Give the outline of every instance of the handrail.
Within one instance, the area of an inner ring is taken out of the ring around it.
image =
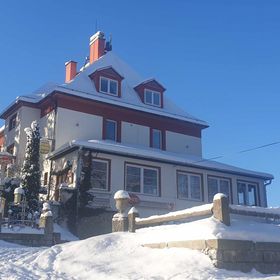
[[[174,212],[171,212],[167,214],[155,216],[153,216],[146,218],[136,218],[135,221],[136,226],[142,226],[154,224],[167,222],[190,218],[194,217],[210,215],[212,214],[212,209],[213,203],[194,207],[188,209]]]

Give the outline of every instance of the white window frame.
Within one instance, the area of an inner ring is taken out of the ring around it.
[[[141,194],[149,196],[157,196],[158,198],[160,191],[159,193],[160,187],[160,169],[156,167],[152,167],[143,165],[134,164],[126,163],[125,166],[125,189],[127,190],[127,167],[132,167],[139,168],[140,170],[140,192],[134,192],[129,190],[127,191],[131,192],[138,194]],[[157,193],[155,194],[145,193],[144,190],[144,169],[156,171],[157,175]]]
[[[108,140],[116,142],[117,141],[117,137],[118,123],[117,121],[109,119],[105,119],[105,132],[104,137],[105,135],[105,140]],[[106,138],[107,134],[107,122],[110,122],[115,123],[115,127],[114,140]]]
[[[103,93],[113,96],[118,96],[119,94],[119,84],[117,80],[112,79],[102,76],[100,76],[99,85],[99,90],[102,94]],[[115,93],[111,93],[110,90],[110,83],[111,81],[116,83],[117,87],[116,95]],[[106,93],[106,91],[102,91],[101,88],[101,80],[103,79],[107,80],[107,89],[108,89]]]
[[[189,172],[182,171],[178,171],[176,172],[177,188],[177,198],[179,199],[186,200],[199,201],[203,201],[203,196],[202,187],[203,189],[202,182],[202,175],[200,174]],[[198,177],[200,182],[200,199],[192,198],[191,195],[191,191],[190,176]],[[178,176],[181,175],[187,176],[188,184],[188,197],[180,197],[179,188],[179,181]]]
[[[153,129],[153,128],[151,129],[152,137],[151,136],[152,140],[151,147],[154,148],[158,149],[162,149],[163,144],[162,135],[163,137],[162,131],[158,129]],[[159,132],[160,136],[160,146],[158,147],[156,147],[152,144],[154,144],[154,132]]]
[[[259,184],[255,182],[244,181],[242,180],[237,180],[237,199],[238,205],[253,206],[259,206]],[[248,185],[253,185],[255,187],[256,193],[255,199],[256,204],[254,205],[250,205],[249,202],[248,189]],[[238,183],[245,184],[245,203],[240,205],[239,200]]]
[[[218,177],[219,176],[209,175],[207,176],[207,187],[208,197],[207,199],[209,203],[212,203],[213,201],[214,200],[210,201],[209,196],[209,181],[208,181],[209,179],[213,179],[217,180],[218,184],[218,193],[222,192],[221,191],[221,182],[220,182],[221,180],[226,181],[228,181],[229,191],[229,202],[231,202],[231,182],[230,178]]]
[[[161,98],[161,94],[160,92],[148,89],[145,89],[144,92],[144,100],[145,104],[152,105],[152,106],[161,107],[162,102]],[[147,99],[146,94],[148,93],[146,92],[151,92],[152,96],[152,102],[148,102]],[[158,95],[159,97],[159,104],[155,104],[154,100],[154,98],[155,100],[154,95]]]
[[[93,159],[92,160],[92,164],[94,161],[99,162],[106,163],[106,188],[104,189],[98,188],[94,188],[93,185],[91,189],[95,191],[105,191],[103,192],[109,191],[109,171],[110,165],[108,160],[97,159],[95,158]],[[91,178],[92,176],[93,168],[92,167],[91,174]]]

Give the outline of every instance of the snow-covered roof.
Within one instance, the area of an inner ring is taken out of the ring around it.
[[[111,51],[110,51],[95,62],[87,67],[81,72],[70,82],[59,87],[63,91],[80,96],[121,106],[152,113],[180,119],[208,126],[207,123],[187,113],[172,102],[165,95],[164,108],[158,108],[143,103],[133,88],[147,80],[143,78],[137,73],[127,64]],[[124,79],[122,82],[122,96],[121,98],[97,92],[92,80],[88,76],[100,68],[110,67],[109,66],[113,67]]]
[[[13,105],[20,101],[25,101],[33,103],[37,103],[54,91],[59,91],[68,94],[94,100],[137,110],[182,120],[206,126],[209,126],[206,122],[195,117],[189,114],[169,100],[165,92],[164,103],[164,108],[160,108],[149,105],[143,103],[134,89],[138,85],[148,80],[139,75],[127,64],[111,51],[110,51],[93,63],[81,69],[83,70],[70,82],[59,85],[51,83],[45,85],[34,92],[30,95],[19,96],[14,102],[1,112],[1,115]],[[97,91],[93,82],[89,77],[89,75],[102,68],[107,68],[111,67],[117,71],[124,79],[122,82],[122,94],[121,98],[104,94]]]
[[[215,161],[211,160],[204,159],[200,157],[192,155],[182,154],[165,151],[160,150],[146,147],[138,146],[134,146],[121,143],[118,143],[106,140],[90,140],[86,141],[78,140],[73,140],[54,151],[49,156],[50,159],[55,158],[73,148],[82,147],[100,151],[105,153],[116,154],[127,156],[149,159],[150,160],[165,162],[171,163],[204,169],[212,170],[229,173],[259,178],[267,180],[274,179],[273,175],[266,173],[253,171],[229,165]]]
[[[3,110],[0,112],[0,116],[4,114],[9,108],[18,103],[21,101],[22,101],[35,104],[39,102],[44,98],[54,91],[58,85],[59,84],[57,84],[50,82],[43,85],[39,88],[34,91],[30,94],[18,96],[18,97]]]

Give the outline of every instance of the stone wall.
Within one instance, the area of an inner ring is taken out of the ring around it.
[[[244,240],[214,239],[209,240],[199,240],[177,241],[173,241],[160,243],[146,244],[142,246],[153,248],[162,248],[171,247],[186,248],[199,250],[208,255],[215,267],[231,270],[237,270],[245,272],[250,272],[253,268],[262,273],[267,274],[275,274],[280,272],[280,243],[270,242],[256,242]]]
[[[46,238],[45,234],[34,234],[14,233],[0,233],[0,240],[3,240],[7,242],[15,243],[21,245],[34,247],[43,246],[49,246],[61,243],[61,240],[60,233],[53,233],[53,237],[51,241],[47,238]]]

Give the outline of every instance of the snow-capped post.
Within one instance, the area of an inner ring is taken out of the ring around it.
[[[213,214],[214,218],[218,219],[219,221],[228,226],[230,226],[230,216],[229,201],[227,196],[221,193],[217,193],[214,197],[213,202]]]
[[[41,175],[40,166],[40,134],[38,122],[32,122],[30,127],[24,129],[27,135],[27,140],[25,157],[23,165],[21,172],[22,180],[22,186],[25,190],[26,200],[30,209],[34,211],[38,210],[38,204],[40,184]]]
[[[14,192],[14,204],[16,204],[16,205],[21,203],[24,195],[25,194],[24,190],[21,185],[15,189]]]
[[[136,228],[136,224],[135,221],[136,217],[140,217],[139,216],[138,210],[134,207],[132,207],[128,213],[128,228],[129,232],[135,232]]]
[[[45,240],[47,244],[45,245],[53,245],[53,218],[51,209],[49,203],[45,202],[43,205],[42,213],[40,217],[40,227],[44,228],[44,230]]]
[[[112,232],[128,231],[128,217],[126,211],[126,210],[128,207],[129,194],[127,192],[123,190],[120,190],[115,193],[114,197],[116,205],[116,207],[118,211],[113,217],[112,222]]]

